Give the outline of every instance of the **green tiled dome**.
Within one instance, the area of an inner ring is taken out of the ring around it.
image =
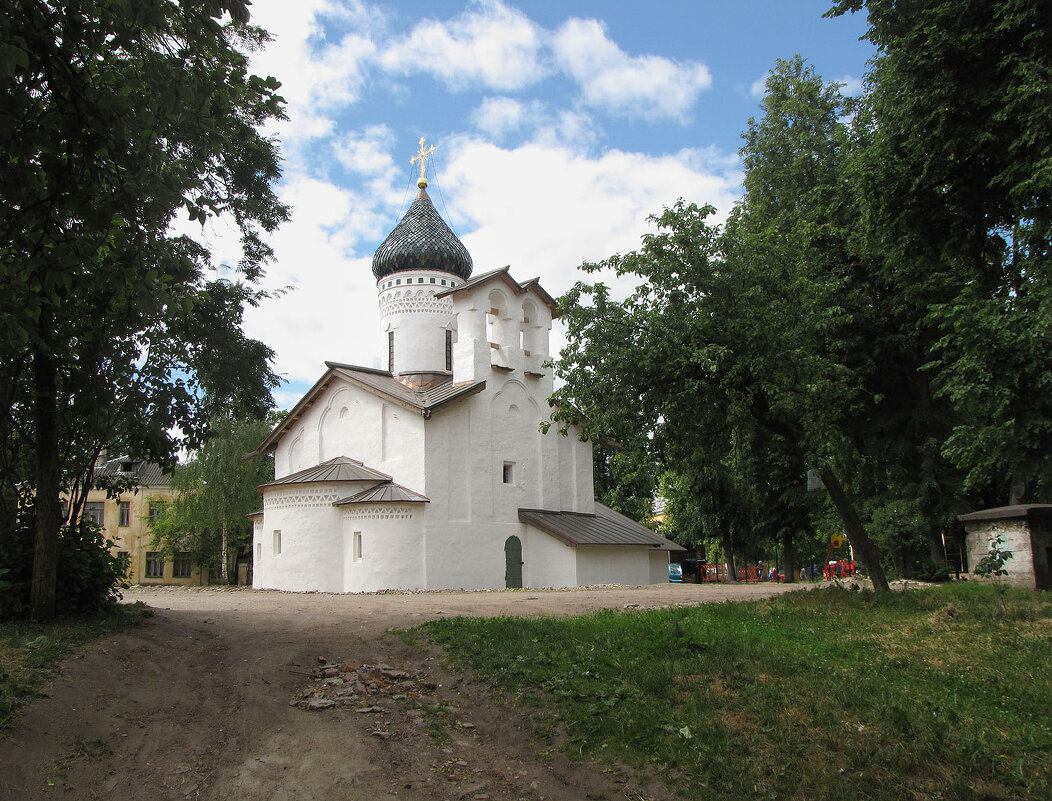
[[[446,272],[466,280],[470,277],[472,270],[472,260],[465,247],[439,215],[425,190],[421,188],[420,192],[400,222],[375,252],[372,263],[372,271],[377,280],[398,272],[428,270]]]

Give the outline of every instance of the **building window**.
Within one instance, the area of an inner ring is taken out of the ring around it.
[[[84,504],[83,519],[89,521],[93,522],[100,527],[104,526],[104,502],[88,502]]]
[[[125,501],[118,502],[119,514],[118,526],[122,527],[126,527],[130,525],[130,502]]]
[[[394,373],[394,331],[388,331],[388,371]]]
[[[418,280],[418,284],[422,284],[424,283],[424,279],[423,277],[419,277]]]
[[[452,370],[453,359],[452,348],[452,331],[447,329],[445,332],[445,370]]]
[[[151,501],[148,505],[148,519],[150,523],[154,523],[159,516],[163,514],[166,504],[164,501]]]
[[[353,532],[353,557],[354,561],[362,561],[362,536],[361,532]]]
[[[173,569],[173,578],[190,578],[192,570],[191,559],[190,553],[186,552],[178,552],[174,554]]]
[[[506,461],[503,465],[503,484],[513,484],[514,473],[513,469],[515,464]]]
[[[273,530],[273,551],[275,556],[280,555],[281,553],[281,530]]]
[[[436,278],[435,277],[431,277],[430,279],[430,283],[433,284],[437,283],[436,282]]]
[[[441,285],[444,286],[446,285],[446,281],[445,279],[441,279]]]
[[[146,557],[145,578],[164,578],[164,561],[161,552],[147,552]]]
[[[256,562],[261,562],[262,558],[262,544],[257,542],[255,552],[255,558]]]
[[[396,279],[396,285],[400,285],[401,283],[401,279]]]

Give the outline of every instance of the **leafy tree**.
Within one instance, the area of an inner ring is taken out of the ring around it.
[[[219,564],[222,581],[229,584],[228,564],[230,552],[240,552],[250,540],[252,528],[247,516],[259,508],[261,500],[256,487],[273,479],[273,460],[269,457],[244,459],[270,431],[270,424],[265,420],[239,421],[226,416],[212,422],[210,438],[186,463],[175,468],[170,483],[176,496],[150,524],[156,545],[166,552],[189,552],[196,563],[202,566]]]
[[[859,122],[865,145],[857,151],[853,185],[865,214],[860,236],[884,280],[905,303],[913,304],[936,395],[952,403],[954,417],[941,452],[965,473],[965,487],[979,503],[1016,502],[1052,490],[1048,451],[1052,443],[1052,291],[1049,267],[1052,190],[1052,128],[1047,111],[1052,104],[1052,23],[1043,0],[1009,0],[965,4],[944,0],[921,0],[907,4],[885,0],[840,0],[830,14],[868,11],[868,37],[878,48]]]
[[[138,0],[134,4],[107,0],[1,0],[0,69],[4,100],[0,121],[0,200],[0,380],[9,403],[1,424],[5,503],[36,520],[31,615],[44,620],[55,613],[56,557],[62,516],[58,498],[63,488],[90,486],[95,458],[104,446],[170,464],[178,444],[170,432],[181,427],[190,446],[201,440],[209,412],[233,402],[262,413],[277,379],[269,367],[270,350],[240,333],[241,310],[265,295],[253,287],[271,253],[261,237],[288,216],[270,187],[279,174],[276,144],[258,133],[261,123],[284,114],[277,81],[248,74],[245,52],[266,40],[266,33],[249,25],[245,0]],[[171,229],[180,214],[202,223],[222,214],[242,232],[243,254],[235,280],[207,279],[208,249]]]

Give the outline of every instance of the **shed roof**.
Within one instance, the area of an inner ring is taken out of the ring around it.
[[[640,524],[600,503],[595,503],[595,514],[520,508],[518,512],[519,520],[563,541],[572,546],[585,545],[622,545],[641,546],[668,551],[687,551],[683,547],[657,534]]]
[[[963,523],[1005,519],[1023,518],[1052,517],[1052,504],[1022,504],[986,509],[958,516],[957,520]]]

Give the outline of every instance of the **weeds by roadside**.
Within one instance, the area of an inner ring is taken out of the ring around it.
[[[427,624],[423,629],[444,646],[455,664],[535,707],[539,724],[551,731],[570,755],[615,759],[656,770],[686,798],[735,797],[833,799],[863,795],[871,799],[930,798],[1047,798],[1052,785],[1052,602],[1047,595],[1019,590],[996,597],[994,588],[971,584],[881,595],[841,589],[793,593],[766,601],[627,613],[606,612],[573,619],[450,619]]]
[[[0,730],[7,728],[18,709],[31,700],[43,696],[43,688],[57,674],[60,662],[84,644],[98,638],[137,624],[154,613],[141,602],[133,604],[122,604],[97,617],[66,619],[50,624],[38,624],[23,622],[0,622]]]

